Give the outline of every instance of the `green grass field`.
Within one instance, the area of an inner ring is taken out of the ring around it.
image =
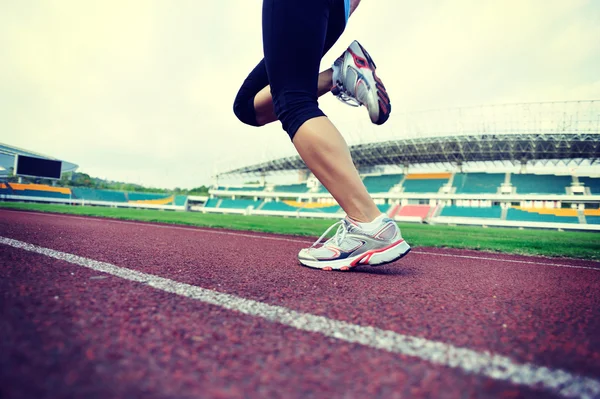
[[[577,232],[546,230],[523,230],[503,228],[492,228],[452,226],[437,226],[414,224],[400,224],[405,239],[414,247],[438,247],[459,248],[527,255],[539,255],[557,257],[564,257],[600,260],[600,234],[589,232]],[[18,203],[0,203],[0,208],[60,213],[121,219],[240,230],[244,230],[318,237],[334,220],[303,219],[261,216],[246,216],[164,211],[42,204]]]

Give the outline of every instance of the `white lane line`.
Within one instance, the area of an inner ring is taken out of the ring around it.
[[[471,256],[465,255],[449,254],[445,254],[433,252],[419,251],[413,251],[416,253],[424,255],[440,256],[445,257],[461,258],[478,260],[482,260],[495,261],[505,263],[510,263],[527,264],[557,267],[592,270],[596,271],[600,271],[600,267],[598,268],[591,267],[585,266],[571,265],[551,263],[537,262],[520,260],[508,259],[504,259],[488,257]]]
[[[266,240],[281,241],[295,243],[299,243],[307,245],[311,245],[313,241],[289,238],[250,234],[238,232],[232,232],[195,227],[189,227],[173,225],[162,225],[151,222],[141,223],[140,222],[98,217],[91,218],[67,214],[57,214],[38,212],[28,212],[38,215],[70,218],[90,221],[88,220],[92,219],[101,222],[106,222],[141,226],[159,228],[172,229],[233,236]],[[600,263],[597,268],[593,267],[542,262],[525,261],[478,256],[473,256],[453,254],[446,254],[416,250],[412,250],[411,254],[457,258],[462,258],[466,259],[492,261],[503,263],[530,264],[532,265],[556,267],[600,271]],[[22,211],[5,209],[0,208],[2,211],[18,213],[23,213]]]
[[[575,398],[590,399],[600,397],[600,381],[559,369],[552,369],[527,363],[523,364],[517,363],[507,357],[454,346],[446,343],[401,334],[368,326],[363,326],[296,311],[284,307],[272,305],[175,281],[169,279],[66,253],[3,237],[0,237],[0,243],[9,246],[40,254],[135,282],[144,283],[154,288],[248,315],[257,317],[305,331],[321,334],[335,339],[417,358],[431,363],[461,370],[468,374],[475,374],[506,382],[549,391],[567,398]]]

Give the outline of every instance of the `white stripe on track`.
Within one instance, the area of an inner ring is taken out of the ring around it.
[[[335,339],[417,358],[435,364],[458,369],[468,374],[475,374],[506,382],[549,391],[567,398],[575,398],[590,399],[600,397],[600,381],[559,369],[552,369],[532,364],[519,364],[507,357],[454,346],[446,343],[401,334],[368,326],[363,326],[296,311],[280,306],[276,306],[175,281],[169,279],[50,249],[8,238],[0,237],[0,243],[5,245],[54,258],[128,280],[146,284],[154,288],[248,315],[253,316],[308,332],[318,333]]]
[[[223,231],[216,228],[215,229],[196,227],[192,226],[188,227],[176,225],[166,225],[156,224],[152,222],[140,222],[98,217],[89,217],[66,214],[60,214],[31,211],[25,211],[5,209],[0,208],[1,211],[19,213],[30,213],[38,215],[70,218],[90,221],[88,220],[92,219],[101,222],[106,222],[160,228],[181,230],[212,234],[218,234],[265,240],[270,240],[304,244],[311,245],[314,241],[299,239],[252,234],[247,234],[240,232]],[[530,261],[487,257],[452,254],[446,254],[416,250],[412,250],[411,254],[457,258],[491,261],[505,263],[528,264],[534,265],[600,271],[600,263],[597,268],[594,267]]]

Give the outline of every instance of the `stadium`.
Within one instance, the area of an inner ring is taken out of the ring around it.
[[[405,131],[390,133],[388,139],[352,145],[350,151],[366,187],[382,212],[400,222],[438,224],[583,230],[600,230],[600,171],[597,166],[600,155],[600,101],[559,102],[497,105],[422,112],[403,115]],[[291,156],[231,169],[216,176],[217,183],[232,177],[259,178],[260,184],[232,185],[215,184],[209,191],[209,197],[128,192],[42,185],[3,184],[0,193],[4,201],[26,201],[212,213],[276,216],[303,218],[343,218],[343,212],[328,192],[308,170],[299,156]],[[3,145],[0,149],[2,165],[5,170],[13,164],[15,154],[28,152]],[[270,175],[296,173],[300,178],[287,184],[267,183]],[[63,161],[63,172],[74,171],[77,165]]]
[[[599,272],[597,232],[600,228],[600,101],[500,105],[405,114],[405,130],[350,146],[355,165],[380,210],[398,221],[413,251],[399,262],[377,267],[358,265],[349,273],[328,273],[298,266],[296,255],[344,213],[296,155],[233,167],[216,177],[206,196],[95,189],[68,185],[78,164],[5,144],[0,145],[1,178],[0,189],[0,290],[3,296],[0,389],[8,397],[204,397],[208,398],[303,397],[529,397],[594,398],[600,396],[598,349]],[[52,166],[53,174],[39,168],[26,169],[27,164]],[[235,179],[259,181],[248,185],[223,183]]]
[[[0,243],[0,399],[600,399],[600,23],[600,1],[353,0],[103,1],[0,1]]]

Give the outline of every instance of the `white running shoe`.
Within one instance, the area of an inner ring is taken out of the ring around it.
[[[339,99],[349,105],[356,106],[364,105],[368,110],[371,121],[375,124],[380,125],[387,121],[391,112],[391,105],[389,97],[383,84],[376,74],[376,66],[371,57],[358,41],[353,41],[346,51],[334,62],[333,69],[333,84],[332,93]]]
[[[358,265],[370,265],[375,266],[393,262],[403,257],[410,251],[410,246],[403,240],[399,227],[392,219],[385,217],[374,231],[368,232],[361,229],[355,222],[348,218],[343,219],[329,227],[321,237],[309,248],[301,250],[298,255],[299,262],[306,266],[326,270],[339,270],[346,271]],[[334,236],[319,246],[318,245],[335,226],[339,226]]]

